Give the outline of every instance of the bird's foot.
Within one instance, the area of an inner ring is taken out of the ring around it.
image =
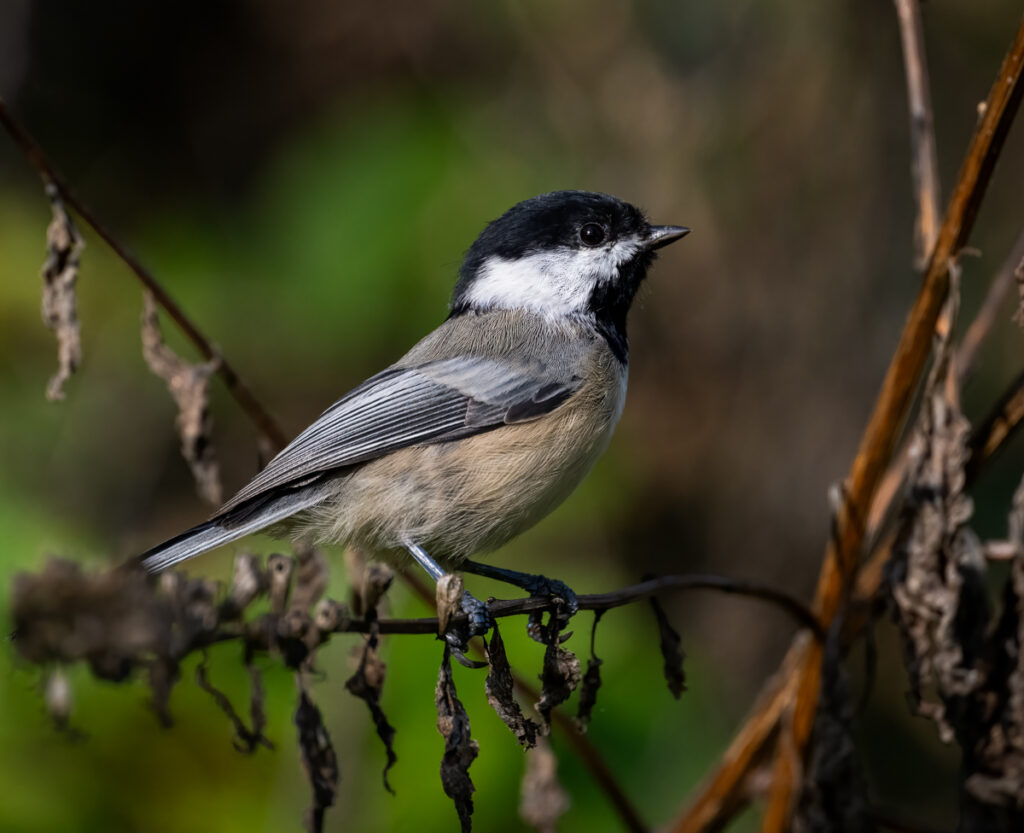
[[[578,600],[574,591],[562,581],[548,578],[542,575],[529,575],[520,586],[529,592],[531,598],[550,598],[557,602],[546,629],[542,623],[542,611],[531,612],[528,618],[527,633],[532,639],[542,644],[547,644],[550,640],[549,633],[559,634],[568,624],[571,619],[578,611]],[[569,632],[559,636],[558,641],[563,642],[573,634]]]
[[[444,638],[448,645],[452,654],[458,662],[466,667],[475,668],[485,667],[487,663],[469,659],[464,653],[471,638],[488,633],[494,623],[488,605],[466,591],[462,595],[461,607],[467,618],[464,624],[458,627],[450,626],[444,634]]]

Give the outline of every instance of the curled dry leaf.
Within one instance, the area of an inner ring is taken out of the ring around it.
[[[250,665],[249,667],[253,688],[253,704],[259,702],[259,706],[253,708],[253,728],[249,728],[238,714],[227,695],[210,683],[207,674],[208,659],[205,654],[197,667],[195,675],[197,684],[201,690],[209,694],[217,705],[231,721],[235,734],[234,746],[237,750],[246,754],[252,754],[260,744],[271,750],[274,746],[262,733],[263,726],[259,725],[262,720],[262,685],[258,670]]]
[[[667,616],[657,599],[652,596],[649,600],[656,619],[659,633],[659,645],[663,660],[663,671],[665,679],[670,691],[676,699],[680,698],[682,693],[686,690],[684,665],[685,653],[682,649],[680,636],[669,623]]]
[[[521,784],[519,811],[520,819],[541,833],[555,833],[559,817],[565,813],[569,807],[569,796],[557,779],[557,759],[546,737],[541,737],[535,748],[528,750],[526,754],[526,767]]]
[[[378,735],[384,745],[387,760],[382,772],[383,783],[388,792],[395,793],[388,780],[388,773],[397,760],[393,747],[395,729],[389,722],[380,705],[381,696],[386,673],[386,664],[381,660],[377,651],[378,636],[374,632],[365,643],[357,670],[345,683],[346,689],[353,695],[366,703]]]
[[[222,502],[222,490],[218,463],[212,439],[213,421],[209,403],[208,389],[210,378],[220,364],[218,359],[190,365],[179,357],[164,343],[159,325],[156,302],[148,291],[144,293],[144,305],[141,330],[143,356],[151,371],[165,382],[178,408],[177,425],[181,441],[181,451],[192,472],[200,497],[215,506]]]
[[[987,664],[989,669],[984,696],[979,697],[978,722],[982,725],[972,749],[964,748],[968,774],[965,783],[968,795],[984,805],[1013,809],[1024,814],[1024,479],[1015,492],[1008,521],[1009,538],[1016,551],[1010,566],[1010,574],[1004,589],[1002,614],[990,641],[994,651]]]
[[[939,727],[941,737],[947,742],[953,738],[953,729],[946,717],[946,703],[950,697],[966,697],[983,681],[978,665],[988,614],[983,584],[984,558],[981,545],[968,524],[973,512],[973,501],[964,491],[970,424],[936,386],[927,393],[911,447],[909,493],[902,515],[889,574],[894,610],[904,638],[913,694],[921,713],[933,718]],[[936,696],[926,700],[923,692],[934,689]]]
[[[548,639],[540,678],[542,685],[541,697],[535,706],[549,729],[551,710],[568,699],[581,680],[581,663],[574,653],[559,646],[558,619],[552,614],[546,633]]]
[[[263,570],[259,556],[249,553],[241,553],[235,556],[233,567],[233,574],[227,601],[228,607],[222,610],[223,618],[234,618],[240,615],[244,609],[266,590],[267,584],[267,576]]]
[[[475,789],[467,771],[478,754],[478,743],[472,739],[469,718],[457,694],[452,675],[449,649],[446,644],[435,692],[435,700],[438,714],[437,727],[446,743],[440,769],[442,785],[445,792],[454,801],[463,833],[470,831],[473,808],[472,795]]]
[[[44,283],[42,298],[42,318],[47,327],[54,331],[58,342],[58,370],[49,381],[46,392],[48,400],[64,399],[64,384],[79,366],[82,355],[75,286],[77,281],[80,258],[84,243],[56,188],[48,184],[47,191],[51,204],[52,218],[46,232],[46,257],[41,271]]]
[[[265,701],[265,694],[262,682],[262,675],[260,669],[253,664],[252,652],[247,646],[245,662],[250,678],[250,717],[252,728],[251,733],[258,737],[260,742],[268,748],[273,749],[275,745],[263,735],[267,724],[267,719],[264,705]]]
[[[322,638],[327,634],[337,630],[342,631],[346,630],[351,621],[351,612],[347,605],[332,599],[322,599],[314,609],[313,618],[314,624],[320,632]]]
[[[585,731],[590,721],[593,709],[596,704],[597,694],[602,682],[600,669],[603,662],[596,654],[595,648],[596,632],[597,626],[604,611],[596,611],[591,632],[591,655],[588,661],[586,671],[583,676],[579,698],[576,722],[580,731]]]
[[[987,682],[987,696],[982,701],[981,723],[986,723],[974,748],[965,751],[969,774],[965,781],[966,788],[971,797],[984,805],[1015,809],[1017,814],[1024,813],[1024,648],[1024,559],[1019,554],[1011,566],[1011,575],[1006,588],[1003,615],[993,641],[1000,651]]]
[[[381,599],[387,592],[394,580],[394,572],[389,566],[379,563],[371,563],[366,568],[363,574],[362,592],[364,615],[368,615],[370,611],[376,609]]]
[[[271,612],[277,615],[283,614],[286,608],[291,590],[292,579],[294,572],[294,561],[290,557],[277,553],[268,556],[267,563],[268,582],[269,588],[268,593],[270,602]]]
[[[320,600],[327,587],[328,575],[327,563],[322,552],[312,545],[300,544],[295,547],[296,572],[294,586],[289,603],[290,607],[309,610]]]
[[[128,570],[94,574],[84,573],[76,563],[57,559],[49,561],[41,574],[21,574],[15,577],[11,610],[14,626],[13,642],[22,656],[34,663],[87,661],[96,675],[105,679],[122,680],[148,656],[168,654],[175,615],[166,597],[155,595],[146,575]]]
[[[340,777],[340,772],[335,751],[319,710],[310,697],[301,673],[297,673],[299,700],[294,719],[297,728],[301,759],[312,789],[313,803],[306,816],[306,828],[309,833],[322,833],[325,810],[334,804]]]
[[[839,627],[833,627],[827,637],[823,662],[822,693],[815,718],[808,761],[802,780],[798,805],[792,823],[792,833],[868,833],[875,829],[869,817],[867,794],[853,737],[853,708],[851,703],[848,676],[843,666]],[[794,771],[799,771],[801,763],[797,760]]]
[[[465,593],[462,577],[456,573],[449,573],[444,575],[437,581],[435,590],[436,605],[438,620],[438,633],[444,635],[449,629],[452,619],[462,613],[462,601]]]
[[[376,608],[380,600],[390,587],[394,578],[394,571],[385,564],[367,562],[364,552],[354,547],[348,547],[345,551],[344,558],[348,570],[352,607],[356,615],[370,618],[376,615]]]
[[[70,683],[62,668],[58,666],[51,671],[46,680],[44,691],[44,699],[47,711],[57,728],[65,728],[68,724],[71,715],[73,699]]]
[[[487,644],[487,657],[489,668],[485,683],[485,689],[488,702],[500,718],[515,735],[520,744],[529,749],[536,744],[539,726],[523,714],[522,710],[514,694],[514,680],[497,623],[493,625],[490,641]]]

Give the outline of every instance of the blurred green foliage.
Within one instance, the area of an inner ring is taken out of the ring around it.
[[[165,207],[137,229],[137,243],[158,275],[173,276],[173,291],[241,365],[256,364],[259,374],[288,384],[295,367],[324,364],[340,367],[339,392],[396,349],[440,320],[460,254],[482,223],[523,194],[551,189],[555,180],[493,159],[463,158],[449,118],[411,98],[399,98],[364,111],[358,124],[328,116],[274,161],[249,202],[226,219],[201,216],[186,205]],[[13,798],[0,804],[0,830],[294,830],[308,799],[290,722],[295,696],[289,673],[267,662],[268,733],[279,749],[244,758],[231,748],[229,726],[210,700],[192,684],[193,661],[171,699],[177,726],[162,731],[146,706],[147,692],[141,683],[117,689],[73,668],[74,724],[88,735],[76,742],[48,728],[41,704],[38,673],[15,662],[0,680],[0,745],[16,752],[0,758],[0,778]],[[27,189],[2,202],[10,221],[0,225],[5,274],[4,307],[4,354],[20,360],[5,363],[4,451],[27,469],[44,460],[37,488],[44,493],[55,470],[68,479],[70,492],[107,467],[131,482],[129,442],[114,437],[136,432],[134,396],[149,398],[170,444],[171,414],[135,349],[138,294],[125,270],[90,233],[79,285],[86,360],[61,406],[46,405],[39,395],[53,359],[46,334],[37,323],[36,273],[45,218],[43,202]],[[451,830],[456,818],[436,776],[444,743],[436,732],[433,693],[442,646],[424,636],[385,639],[389,675],[382,705],[397,730],[393,798],[379,784],[383,756],[363,705],[343,691],[348,669],[344,640],[335,640],[321,655],[317,696],[335,741],[344,776],[329,830]],[[606,678],[590,735],[650,819],[669,818],[729,730],[725,711],[707,708],[719,698],[697,656],[689,661],[690,687],[682,703],[674,702],[661,677],[654,624],[646,605],[606,615],[596,639]],[[473,766],[478,830],[521,829],[516,813],[524,753],[485,702],[482,672],[455,670],[482,754]],[[0,561],[0,586],[9,588],[18,570],[37,569],[45,552],[81,558],[110,550],[104,537],[26,497],[23,485],[0,474],[0,501],[6,555]],[[510,544],[502,560],[542,570],[546,552],[585,540],[615,506],[620,483],[613,454],[564,509],[527,540]],[[561,777],[573,800],[566,824],[575,829],[616,829],[618,823],[582,765],[556,737]],[[226,645],[211,650],[212,677],[242,705],[247,697],[247,678],[236,651]],[[512,622],[504,627],[513,665],[529,677],[539,672],[543,651]],[[598,589],[636,580],[607,564],[598,583],[583,559],[558,568],[570,585]],[[106,432],[114,459],[70,462],[54,457],[90,453],[75,442],[83,430]],[[109,396],[132,396],[115,408],[120,422],[104,429],[91,418]],[[391,593],[394,615],[425,615],[424,608],[399,587]],[[581,615],[570,646],[586,657],[589,615]],[[227,556],[209,556],[191,569],[226,574]],[[345,597],[340,568],[335,571],[335,592]]]
[[[612,589],[651,571],[705,570],[761,578],[808,596],[828,528],[826,490],[845,470],[917,281],[910,269],[911,209],[902,72],[891,3],[817,4],[784,0],[676,4],[661,0],[574,0],[565,4],[436,2],[252,4],[112,2],[102,9],[56,0],[0,5],[0,86],[83,196],[168,287],[291,433],[442,320],[461,256],[485,222],[521,198],[563,186],[609,191],[644,205],[657,221],[690,224],[695,234],[659,261],[632,317],[631,399],[612,447],[582,487],[552,517],[495,556],[495,562],[555,574],[583,593]],[[98,567],[144,549],[204,516],[176,447],[171,399],[145,368],[138,348],[139,291],[124,267],[88,232],[78,290],[85,362],[59,405],[42,398],[56,349],[39,319],[39,277],[48,212],[39,184],[12,146],[0,140],[0,621],[6,621],[12,577],[56,553]],[[265,662],[271,751],[244,758],[232,749],[228,722],[185,672],[170,702],[177,725],[160,729],[140,683],[116,687],[71,668],[79,741],[53,731],[42,710],[39,673],[19,663],[9,643],[0,670],[0,831],[246,831],[296,829],[309,796],[294,744],[294,681],[273,662]],[[684,636],[689,690],[675,703],[661,679],[654,624],[644,604],[608,613],[597,633],[605,680],[589,735],[652,825],[671,819],[719,753],[793,631],[787,618],[745,600],[684,596],[668,605]],[[315,691],[341,761],[342,784],[328,830],[453,830],[457,819],[437,776],[443,744],[433,724],[439,642],[412,636],[384,640],[384,709],[397,731],[393,798],[379,784],[384,758],[364,705],[346,694],[348,636],[323,650]],[[922,820],[946,823],[955,801],[956,757],[936,743],[931,725],[907,720],[898,643],[882,631],[880,684],[857,726],[873,801],[913,807]],[[974,6],[935,0],[925,10],[944,184],[949,187],[974,116],[1020,10],[1013,0]],[[524,754],[484,701],[482,672],[455,671],[482,752],[473,766],[477,830],[521,830],[516,810]],[[1020,129],[1012,135],[977,230],[985,258],[965,263],[965,314],[1020,228]],[[620,824],[579,761],[556,736],[560,778],[573,799],[564,830],[618,830]],[[220,386],[214,387],[216,438],[229,491],[256,471],[253,431]],[[975,418],[1019,366],[1020,336],[1009,324],[1010,307],[965,398]],[[997,530],[1022,461],[1018,443],[979,488],[981,522]],[[211,650],[211,678],[243,706],[248,682],[235,649]],[[502,629],[514,667],[528,678],[540,672],[541,650],[512,622]],[[397,587],[389,599],[393,615],[424,615],[423,606]],[[231,552],[202,557],[190,570],[226,577]],[[569,647],[586,657],[590,617],[582,614]],[[340,554],[334,552],[333,595],[345,597]],[[184,355],[194,355],[166,321],[166,340]],[[478,596],[506,591],[471,577]],[[732,829],[754,829],[750,814]]]

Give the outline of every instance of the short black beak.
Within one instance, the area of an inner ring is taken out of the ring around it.
[[[666,246],[687,235],[690,231],[688,227],[665,225],[667,226],[651,226],[646,241],[646,249],[653,250]]]

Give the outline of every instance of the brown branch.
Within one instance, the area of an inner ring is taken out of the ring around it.
[[[36,171],[46,187],[56,189],[63,201],[76,212],[128,267],[142,285],[149,290],[160,307],[164,310],[207,361],[218,359],[217,373],[239,405],[255,426],[262,440],[277,450],[287,444],[287,437],[228,361],[219,352],[150,272],[114,238],[112,234],[74,194],[65,179],[49,160],[39,144],[17,120],[4,101],[0,97],[0,122]]]
[[[806,646],[807,634],[801,634],[794,640],[779,669],[762,688],[748,717],[727,748],[714,771],[705,781],[687,808],[668,830],[672,833],[700,833],[721,828],[727,820],[746,806],[749,798],[746,788],[746,780],[763,760],[770,740],[775,737],[781,719],[795,696],[798,665]]]
[[[840,609],[854,575],[865,532],[864,519],[894,446],[895,440],[929,356],[932,336],[949,287],[949,263],[954,260],[968,237],[1003,142],[1021,99],[1020,71],[1024,65],[1024,25],[1022,21],[986,103],[983,117],[972,139],[916,301],[910,313],[846,483],[843,500],[835,519],[835,533],[828,541],[813,608],[823,628],[830,625]],[[688,833],[715,829],[747,802],[741,792],[753,765],[778,728],[779,702],[789,687],[773,678],[721,761],[713,778],[707,782],[673,830]],[[816,709],[821,680],[822,642],[815,640],[794,643],[787,655],[787,666],[795,653],[800,661],[784,676],[787,683],[798,680],[792,723],[793,742],[801,754],[806,748]],[[784,831],[793,797],[789,790],[774,790],[764,818],[764,831]],[[784,772],[778,783],[788,783]]]
[[[972,435],[970,440],[971,456],[967,468],[967,476],[973,479],[981,468],[993,458],[998,451],[1005,447],[1008,439],[1024,419],[1024,371],[1021,371],[997,402],[989,414],[979,425]]]
[[[956,394],[958,399],[960,389],[972,372],[980,347],[992,331],[998,317],[999,309],[1015,279],[1015,270],[1024,268],[1024,231],[1022,231],[1011,252],[992,281],[982,303],[951,358],[947,387],[949,395]],[[876,549],[875,537],[888,521],[904,481],[908,459],[909,437],[897,453],[876,490],[867,520],[867,538],[871,550]],[[972,445],[976,450],[972,457],[975,466],[979,467],[987,461],[991,453],[979,454],[985,444],[978,437],[989,435],[990,429],[996,427],[993,421],[1004,408],[998,404],[993,413],[982,422],[983,428],[975,432]],[[1000,437],[992,436],[987,440],[998,445],[1003,441]],[[1022,384],[1024,380],[1018,379],[1010,391]],[[1016,410],[1024,409],[1023,400]]]
[[[937,236],[941,211],[937,153],[919,0],[894,0],[899,23],[907,87],[910,130],[912,182],[916,191],[917,211],[914,232],[915,266],[920,269],[927,264]]]
[[[773,603],[797,620],[799,624],[818,632],[819,628],[811,611],[799,601],[782,591],[754,582],[711,575],[679,575],[661,577],[605,594],[578,596],[579,609],[607,610],[669,590],[709,589],[732,594],[747,595]],[[565,734],[571,745],[615,808],[627,830],[638,831],[647,829],[632,803],[598,750],[566,714],[553,710],[553,721]],[[500,617],[553,608],[552,602],[543,598],[490,601],[489,606],[493,616]],[[379,623],[382,633],[437,633],[437,618],[417,620],[384,620]],[[418,578],[404,572],[400,573],[416,594],[431,606],[435,604],[434,594]],[[535,702],[540,696],[533,686],[516,675],[515,686]],[[791,691],[780,701],[791,699]],[[357,621],[352,623],[354,629],[362,625]]]
[[[690,590],[713,590],[730,594],[750,596],[771,602],[790,615],[803,627],[817,629],[817,623],[809,609],[798,600],[782,591],[758,583],[712,575],[671,575],[657,578],[607,593],[581,595],[577,597],[579,610],[604,611],[629,604],[664,592]],[[439,634],[439,621],[436,616],[404,619],[378,619],[371,622],[361,619],[352,619],[337,626],[333,632],[351,632],[368,633],[373,622],[382,634]],[[506,600],[494,599],[487,603],[492,617],[501,618],[551,610],[555,610],[558,604],[554,599],[540,597],[528,597]],[[464,613],[450,617],[449,628],[466,624],[467,618]]]
[[[930,353],[933,334],[949,288],[950,269],[967,241],[1004,140],[1016,113],[1024,86],[1019,81],[1024,64],[1024,23],[1023,19],[986,102],[984,114],[971,142],[925,274],[924,283],[909,316],[847,481],[846,499],[836,518],[836,534],[829,538],[814,607],[826,628],[834,620],[855,574],[865,530],[861,520],[870,505]],[[821,641],[808,645],[793,713],[792,730],[794,746],[801,755],[805,753],[814,722],[820,690],[823,653]],[[789,763],[785,755],[778,755],[774,782],[763,822],[763,833],[780,833],[787,829],[796,794],[791,781],[786,778]]]

